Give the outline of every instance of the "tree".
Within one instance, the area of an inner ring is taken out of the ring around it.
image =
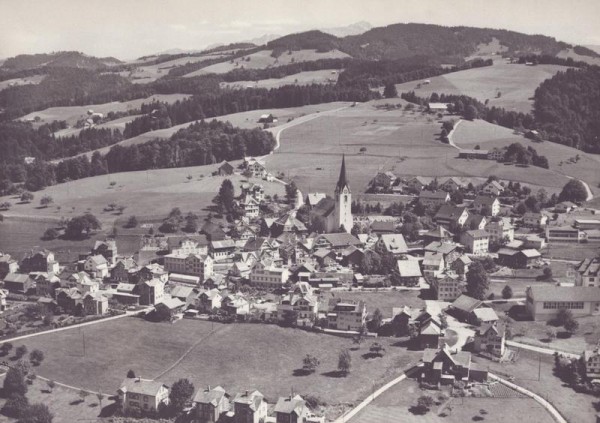
[[[42,403],[38,403],[32,405],[25,410],[24,416],[20,419],[18,423],[52,423],[54,416],[50,411],[47,405]]]
[[[234,208],[234,188],[232,183],[229,179],[225,179],[222,183],[218,194],[213,201],[216,203],[221,213],[231,213]]]
[[[40,204],[41,206],[46,208],[51,204],[53,203],[53,198],[47,194],[40,199]]]
[[[288,204],[293,205],[296,199],[298,189],[296,184],[293,180],[291,182],[285,185],[285,190],[286,200]]]
[[[101,229],[101,225],[97,218],[91,213],[86,213],[86,214],[79,216],[73,218],[68,221],[65,231],[65,237],[69,239],[80,239],[88,236],[93,231]]]
[[[555,319],[555,323],[559,326],[564,326],[570,321],[574,320],[573,317],[571,310],[562,308],[563,309],[559,309],[557,315]]]
[[[477,119],[478,115],[477,109],[473,105],[469,105],[465,110],[465,112],[464,117],[468,120],[472,120]]]
[[[26,410],[29,406],[28,399],[24,395],[12,393],[9,397],[2,409],[2,413],[10,417],[19,418],[25,415]]]
[[[186,232],[190,233],[194,233],[198,231],[198,221],[199,219],[197,215],[191,212],[190,212],[186,215],[185,220],[186,223],[183,229]]]
[[[5,343],[1,345],[0,350],[2,353],[2,355],[7,355],[13,347],[12,343],[8,342]]]
[[[417,404],[416,409],[419,414],[423,414],[427,413],[434,404],[434,400],[431,396],[425,395],[421,396],[417,399]]]
[[[349,351],[345,349],[341,351],[340,352],[338,358],[338,369],[343,375],[347,375],[350,371],[351,367],[351,356]]]
[[[474,298],[481,300],[485,299],[489,286],[489,280],[488,275],[483,266],[480,262],[476,261],[469,267],[469,270],[466,275],[467,285],[467,291],[468,295]]]
[[[555,339],[557,335],[557,332],[555,328],[551,327],[549,327],[546,332],[546,334],[549,340]]]
[[[131,379],[136,378],[136,376],[135,372],[131,369],[127,372],[127,376],[126,377]]]
[[[398,96],[398,93],[395,84],[391,83],[389,83],[385,85],[383,95],[386,98],[394,98]]]
[[[445,313],[443,311],[438,314],[439,321],[441,326],[441,329],[446,329],[448,326],[447,318]]]
[[[450,195],[450,197],[451,201],[455,204],[458,205],[463,203],[464,199],[464,197],[461,191],[457,190]]]
[[[376,332],[380,327],[383,319],[383,315],[378,307],[373,313],[373,314],[369,323],[370,328],[369,329],[374,332]]]
[[[131,215],[133,216],[130,216],[125,226],[127,228],[133,228],[137,227],[138,223],[138,221],[135,215]]]
[[[29,203],[34,199],[34,195],[30,192],[28,191],[26,191],[22,193],[20,198],[21,202],[28,203]]]
[[[20,345],[22,346],[17,347],[15,351],[15,355],[17,359],[19,359],[25,355],[28,351],[27,347],[24,345]]]
[[[26,384],[24,375],[22,371],[16,368],[10,367],[5,378],[3,387],[5,395],[16,394],[21,395],[25,395],[28,389]]]
[[[585,201],[586,201],[588,194],[586,188],[582,182],[576,179],[572,179],[566,183],[559,195],[558,199],[560,202],[565,201],[570,201],[579,203]]]
[[[6,210],[10,209],[11,205],[11,203],[7,201],[0,203],[0,210]]]
[[[102,408],[102,402],[105,397],[103,393],[102,392],[98,392],[96,395],[97,398],[99,402],[100,406],[101,410]]]
[[[553,273],[551,268],[547,266],[548,267],[544,267],[543,272],[543,278],[546,280],[552,280],[553,276]]]
[[[374,342],[370,347],[370,352],[379,357],[383,356],[384,352],[385,354],[385,349],[380,343],[376,342]]]
[[[44,359],[44,354],[41,350],[37,349],[35,349],[30,353],[29,358],[31,363],[35,366],[39,366]]]
[[[512,288],[508,285],[507,285],[503,288],[502,293],[502,298],[507,300],[511,298],[512,298],[513,294]]]
[[[51,392],[52,392],[56,384],[54,380],[48,380],[47,383],[47,385]]]
[[[572,319],[570,320],[568,320],[564,325],[565,331],[566,329],[568,333],[572,335],[572,334],[576,333],[579,327],[579,323],[576,320]]]
[[[320,364],[320,362],[318,358],[309,354],[308,354],[304,357],[303,362],[303,370],[308,373],[314,373],[317,368]]]
[[[59,231],[54,228],[47,228],[42,237],[43,240],[53,240],[59,237]]]
[[[169,396],[171,406],[176,413],[181,412],[194,393],[194,386],[188,379],[184,378],[185,379],[180,379],[173,384]]]

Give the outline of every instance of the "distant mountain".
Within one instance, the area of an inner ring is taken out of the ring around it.
[[[203,50],[195,49],[188,49],[172,48],[174,49],[170,49],[156,53],[157,56],[166,55],[172,55],[191,54],[199,53]],[[207,49],[219,46],[221,44],[217,44],[212,46],[207,47]]]
[[[586,45],[583,47],[585,47],[599,54],[600,54],[600,45]]]
[[[347,26],[337,27],[331,28],[321,29],[322,32],[327,33],[333,35],[337,37],[343,37],[362,34],[372,29],[373,27],[369,22],[361,21]]]
[[[246,42],[254,44],[258,46],[264,45],[270,42],[271,41],[282,37],[281,35],[275,34],[264,34],[262,36],[248,40],[244,41]]]
[[[86,69],[102,69],[123,63],[114,57],[98,58],[86,55],[80,52],[68,51],[46,54],[28,54],[20,55],[6,59],[2,64],[1,69],[5,71],[17,71],[42,67],[64,67]]]

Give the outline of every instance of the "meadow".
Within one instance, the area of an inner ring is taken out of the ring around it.
[[[27,85],[31,84],[36,85],[40,83],[47,75],[34,75],[31,76],[0,81],[0,91],[1,91],[11,86],[23,85]]]
[[[559,71],[565,71],[567,67],[556,65],[544,65],[530,66],[506,63],[506,61],[496,61],[493,66],[471,69],[429,78],[430,83],[417,88],[417,84],[422,81],[414,81],[396,85],[398,92],[414,91],[418,96],[427,97],[433,93],[464,95],[475,98],[483,102],[489,99],[489,107],[494,106],[525,113],[530,112],[533,104],[532,98],[537,87],[545,80],[550,78]]]
[[[338,353],[343,349],[353,348],[353,340],[272,325],[252,324],[220,324],[186,319],[172,323],[152,323],[136,318],[123,318],[109,322],[34,337],[22,341],[30,349],[41,348],[47,357],[37,370],[39,375],[88,390],[114,393],[130,368],[140,377],[158,379],[169,385],[181,378],[187,378],[197,387],[222,385],[232,394],[247,389],[259,389],[270,403],[274,403],[278,396],[285,395],[292,389],[301,394],[311,394],[330,405],[360,401],[371,391],[373,384],[377,385],[402,373],[409,363],[416,363],[422,354],[394,346],[394,339],[380,339],[387,351],[382,358],[364,358],[369,342],[358,349],[351,350],[352,364],[351,371],[347,377],[341,377],[337,372]],[[322,362],[316,372],[309,375],[298,375],[305,354],[315,355]],[[85,336],[85,354],[82,348]]]
[[[338,70],[332,69],[324,69],[324,70],[300,72],[280,78],[267,79],[255,81],[239,81],[228,83],[224,83],[224,87],[237,89],[242,88],[265,88],[269,89],[274,88],[278,88],[285,85],[299,85],[322,84],[336,84],[339,74]]]

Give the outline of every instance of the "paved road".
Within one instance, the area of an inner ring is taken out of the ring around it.
[[[462,121],[462,119],[459,119],[457,123],[455,124],[453,128],[447,136],[448,137],[449,145],[459,150],[460,152],[461,148],[456,145],[453,140],[453,136],[455,131]]]
[[[566,357],[573,358],[577,358],[581,357],[577,354],[570,353],[550,348],[534,346],[518,342],[510,340],[507,340],[506,343],[507,345],[536,352],[547,355],[554,355],[556,352]]]

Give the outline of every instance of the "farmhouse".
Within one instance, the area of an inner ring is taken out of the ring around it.
[[[274,409],[276,419],[276,423],[304,423],[309,411],[305,401],[301,396],[297,395],[293,396],[291,395],[284,397],[279,397]]]
[[[97,240],[91,252],[92,255],[97,255],[99,254],[105,257],[111,267],[116,264],[116,260],[118,253],[116,242],[114,239],[107,239],[103,241]]]
[[[487,216],[495,216],[499,214],[500,210],[500,202],[497,197],[478,195],[473,202],[471,206],[476,212],[482,215]]]
[[[194,405],[193,409],[193,413],[198,421],[206,423],[215,423],[219,421],[224,414],[228,412],[230,407],[230,396],[226,393],[225,389],[220,386],[212,388],[209,386],[205,389],[201,389],[196,392],[192,401]]]
[[[443,113],[447,112],[448,106],[449,105],[445,103],[433,102],[429,102],[427,108],[428,106],[428,111],[434,113]]]
[[[483,230],[487,224],[487,220],[486,217],[478,214],[469,214],[466,221],[464,222],[463,227],[468,228],[472,230]]]
[[[594,349],[587,350],[581,355],[585,364],[586,376],[589,379],[600,379],[600,344],[597,344]]]
[[[489,233],[490,237],[490,241],[500,242],[507,239],[509,243],[514,240],[514,226],[511,224],[509,219],[501,218],[503,219],[497,218],[493,219],[485,225],[485,230]]]
[[[34,287],[34,282],[27,274],[13,273],[8,273],[4,278],[3,283],[3,287],[10,292],[24,294]]]
[[[234,416],[233,417],[233,423],[259,423],[266,420],[268,411],[268,405],[264,398],[263,394],[256,390],[252,391],[246,391],[236,395],[233,401]]]
[[[425,349],[422,360],[423,364],[422,370],[420,374],[420,381],[429,385],[445,385],[452,384],[456,381],[461,381],[467,383],[471,380],[483,381],[487,380],[487,371],[478,368],[474,366],[472,370],[471,353],[462,351],[455,354],[451,354],[449,348],[446,346],[440,349]]]
[[[464,188],[465,185],[463,181],[462,181],[458,178],[454,177],[450,177],[441,184],[440,183],[440,188],[445,191],[450,192],[454,192],[462,188]]]
[[[469,321],[472,312],[482,305],[482,301],[476,299],[462,293],[456,300],[454,300],[450,306],[450,309],[454,311],[459,318],[464,321]]]
[[[554,319],[557,315],[559,310],[564,309],[571,310],[574,317],[578,317],[594,315],[600,315],[600,290],[596,287],[589,287],[547,286],[533,286],[527,288],[526,294],[527,296],[526,306],[529,313],[533,320],[549,320]]]
[[[405,180],[404,184],[409,190],[413,192],[417,192],[417,193],[421,191],[431,182],[431,178],[428,178],[417,176]]]
[[[441,301],[453,301],[462,295],[464,284],[459,278],[458,275],[450,274],[445,274],[440,278],[433,278],[429,280],[435,299]]]
[[[443,254],[436,252],[425,252],[425,254],[422,262],[423,268],[423,272],[426,278],[437,278],[441,276],[445,268],[445,262]]]
[[[494,180],[492,180],[484,185],[481,191],[482,193],[487,195],[498,196],[504,192],[504,188],[498,181]]]
[[[539,213],[528,212],[523,215],[523,225],[528,227],[537,228],[541,228],[547,224],[548,218],[545,214]]]
[[[444,204],[438,211],[433,218],[434,222],[440,225],[444,225],[448,227],[454,225],[463,226],[469,217],[469,213],[466,207],[458,207],[452,205]]]
[[[506,325],[502,322],[498,323],[485,324],[476,330],[474,341],[474,349],[478,352],[486,352],[496,357],[502,357],[505,352],[506,330]]]
[[[600,258],[597,257],[592,259],[585,259],[580,262],[575,266],[576,276],[576,282],[575,282],[577,286],[595,287],[600,287]]]
[[[488,151],[486,150],[474,149],[460,149],[459,152],[459,158],[473,159],[484,159],[484,160],[488,159]]]
[[[263,114],[259,117],[258,122],[259,123],[274,123],[278,121],[276,117],[272,114]]]
[[[450,194],[445,191],[438,191],[434,192],[422,190],[419,195],[419,201],[422,205],[427,206],[436,206],[444,204],[450,201]]]
[[[419,281],[422,276],[421,270],[418,261],[413,259],[406,260],[397,260],[397,266],[395,270],[395,274],[393,280],[397,282],[398,284],[408,286],[415,286],[419,284]]]
[[[169,388],[160,382],[138,378],[127,378],[122,382],[120,387],[117,392],[120,404],[122,405],[124,411],[145,412],[158,411],[160,406],[168,404]]]
[[[224,260],[231,258],[236,249],[236,246],[234,241],[230,239],[219,241],[211,241],[210,246],[210,251],[212,256],[215,261]]]
[[[406,243],[402,234],[382,234],[379,239],[376,243],[374,250],[380,254],[390,254],[397,258],[400,257],[408,252],[408,248]]]
[[[195,305],[198,310],[202,312],[211,312],[221,308],[222,300],[223,298],[220,293],[218,289],[213,288],[209,290],[203,291],[198,294],[195,301]]]

